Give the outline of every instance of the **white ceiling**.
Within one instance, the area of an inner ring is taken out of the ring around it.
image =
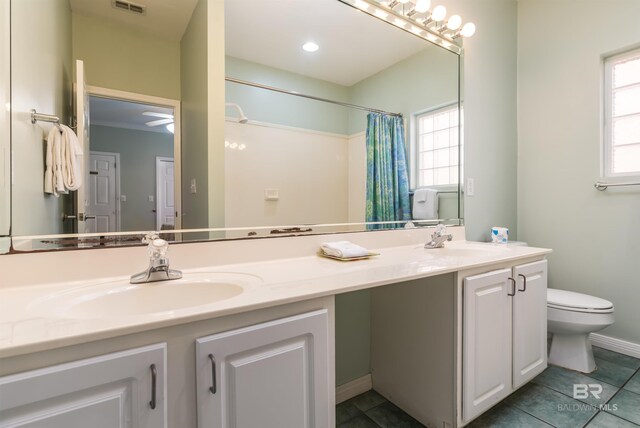
[[[173,114],[173,109],[118,100],[90,96],[90,124],[145,131],[163,133],[169,133],[165,125],[150,127],[144,123],[155,120],[162,119],[142,115],[143,112],[148,111],[169,114]]]
[[[346,86],[350,86],[408,57],[429,46],[428,42],[365,14],[336,0],[225,0],[225,49],[227,55]],[[308,41],[315,41],[321,48],[313,54],[302,50],[301,46]]]
[[[146,6],[146,15],[140,15],[114,8],[112,0],[69,0],[72,11],[88,15],[96,16],[134,28],[142,32],[155,35],[166,40],[175,41],[180,41],[189,22],[198,0],[132,0],[133,3]]]

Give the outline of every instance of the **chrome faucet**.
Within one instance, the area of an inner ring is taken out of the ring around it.
[[[446,225],[439,224],[436,228],[434,232],[431,236],[431,240],[425,244],[424,248],[428,249],[443,248],[446,241],[451,241],[453,237],[451,234],[446,234]]]
[[[182,271],[171,269],[169,267],[169,261],[166,255],[169,245],[167,241],[159,238],[157,232],[147,233],[141,242],[148,244],[148,250],[150,257],[149,267],[144,271],[130,277],[130,283],[136,284],[160,281],[174,280],[182,278]]]

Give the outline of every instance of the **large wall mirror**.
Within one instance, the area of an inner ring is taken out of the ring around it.
[[[461,56],[337,0],[180,0],[144,2],[145,8],[123,2],[84,0],[11,0],[11,134],[13,177],[0,164],[0,199],[7,200],[12,182],[11,229],[15,250],[62,248],[138,243],[140,231],[164,230],[171,240],[239,238],[404,227],[408,221],[418,225],[461,222],[462,126],[460,87]],[[388,192],[397,193],[392,203],[382,197]],[[224,50],[211,47],[224,38]],[[174,230],[197,229],[193,234]],[[219,30],[224,17],[224,37]],[[58,117],[62,126],[50,122]]]

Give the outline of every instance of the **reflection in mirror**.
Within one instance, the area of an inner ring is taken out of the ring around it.
[[[276,5],[268,0],[228,0],[224,2],[225,52],[211,48],[215,13],[223,14],[218,2],[169,0],[149,6],[143,17],[89,0],[24,0],[12,2],[13,140],[15,169],[12,214],[14,236],[95,232],[100,236],[83,241],[59,236],[39,239],[25,249],[134,243],[139,231],[154,229],[201,229],[199,233],[170,233],[169,239],[210,239],[363,230],[366,221],[431,221],[459,219],[458,188],[460,174],[459,56],[335,0],[283,0]],[[32,109],[58,116],[65,125],[87,116],[85,151],[85,197],[77,197],[73,191],[57,198],[43,193],[42,178],[46,163],[45,142],[51,124],[30,124],[26,114]],[[216,87],[214,64],[224,64],[227,78],[223,93],[206,89]],[[381,201],[384,178],[391,187],[402,181],[405,191],[392,193],[392,201]],[[38,7],[44,22],[31,26],[29,10]],[[370,154],[366,137],[386,150]],[[73,82],[84,74],[86,86],[78,82],[72,107]],[[391,162],[375,162],[385,153],[395,156]],[[226,119],[214,116],[224,102]],[[305,51],[303,45],[313,41],[318,50]],[[82,60],[84,73],[76,71],[76,60]],[[390,216],[382,215],[391,205],[394,209]],[[203,230],[214,227],[220,230],[203,234]]]
[[[4,1],[0,3],[0,236],[8,236],[10,231],[10,121],[10,45],[9,2]],[[0,246],[0,255],[2,252],[2,246]]]

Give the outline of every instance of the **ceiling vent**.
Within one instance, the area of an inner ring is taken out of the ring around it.
[[[114,8],[121,10],[126,11],[140,15],[146,15],[146,6],[122,0],[113,0],[112,4]]]

